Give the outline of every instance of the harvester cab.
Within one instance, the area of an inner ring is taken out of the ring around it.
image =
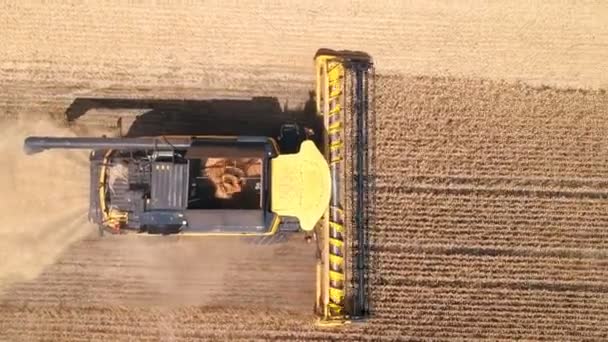
[[[25,141],[25,151],[31,154],[50,149],[90,149],[90,200],[89,219],[100,227],[100,232],[118,234],[132,233],[143,234],[225,235],[267,237],[300,230],[314,234],[320,251],[317,263],[317,294],[315,308],[321,326],[335,326],[365,317],[369,314],[367,280],[367,228],[371,205],[371,172],[373,157],[368,151],[373,131],[369,97],[373,84],[373,63],[366,53],[320,49],[314,59],[316,82],[316,113],[324,125],[319,149],[311,139],[311,130],[292,124],[285,124],[277,138],[262,136],[162,136],[133,138],[53,137],[28,137]]]

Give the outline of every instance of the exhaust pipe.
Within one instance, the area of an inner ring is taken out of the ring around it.
[[[173,142],[163,138],[102,138],[80,137],[73,138],[69,137],[34,137],[27,137],[24,142],[24,152],[29,155],[39,153],[45,150],[54,149],[108,150],[112,149],[119,150],[165,150],[184,149],[190,147],[190,141],[187,139],[180,139],[179,141]]]

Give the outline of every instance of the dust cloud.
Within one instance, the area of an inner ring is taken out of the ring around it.
[[[41,273],[45,267],[53,263],[68,246],[94,231],[87,222],[88,190],[88,156],[86,151],[49,151],[29,156],[23,152],[23,141],[27,135],[75,136],[69,130],[48,119],[35,122],[14,121],[8,122],[0,122],[0,155],[3,159],[0,163],[0,257],[0,290],[15,282],[33,279]]]
[[[149,305],[157,307],[172,307],[188,305],[220,305],[231,304],[232,297],[242,298],[232,293],[229,284],[240,276],[243,260],[250,260],[257,249],[243,243],[238,238],[228,237],[149,236],[136,236],[108,237],[112,240],[114,256],[126,261],[122,262],[116,267],[112,266],[106,267],[98,275],[109,280],[121,279],[126,286],[128,281],[134,292],[117,294],[117,298],[109,299],[110,303],[116,300],[121,304],[128,303],[140,305]],[[246,267],[252,266],[246,262]]]
[[[281,248],[254,245],[238,237],[208,237],[129,235],[118,236],[106,235],[103,239],[87,238],[80,243],[75,243],[97,232],[86,220],[89,200],[89,164],[87,151],[72,151],[52,150],[29,156],[23,152],[23,140],[30,135],[75,136],[75,132],[48,121],[4,123],[0,122],[0,152],[4,159],[0,165],[0,218],[0,294],[8,295],[14,289],[23,290],[42,282],[55,282],[63,286],[49,288],[43,298],[28,298],[30,302],[37,300],[54,301],[59,299],[77,302],[86,297],[90,303],[152,307],[164,314],[178,306],[238,307],[253,305],[264,307],[282,307],[297,298],[296,304],[309,310],[309,300],[301,294],[312,289],[313,251],[300,241],[294,241]],[[56,263],[60,258],[76,261],[78,268],[72,262]],[[277,274],[285,278],[277,282]],[[19,298],[13,303],[22,303]]]

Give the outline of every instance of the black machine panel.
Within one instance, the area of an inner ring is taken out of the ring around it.
[[[188,162],[181,163],[161,162],[153,162],[151,169],[151,194],[150,201],[147,206],[147,209],[183,210],[187,208],[188,204],[189,174],[189,169]]]

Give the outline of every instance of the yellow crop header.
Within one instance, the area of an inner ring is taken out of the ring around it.
[[[373,132],[370,125],[371,106],[369,94],[373,85],[373,64],[369,55],[359,52],[320,49],[315,57],[316,91],[316,104],[318,114],[323,116],[324,126],[324,153],[330,165],[331,183],[331,194],[330,205],[323,219],[320,237],[321,247],[321,257],[317,265],[317,313],[320,317],[319,324],[326,326],[340,325],[366,316],[369,312],[367,290],[367,257],[368,251],[367,234],[368,216],[371,209],[370,173],[371,155],[368,151]]]

